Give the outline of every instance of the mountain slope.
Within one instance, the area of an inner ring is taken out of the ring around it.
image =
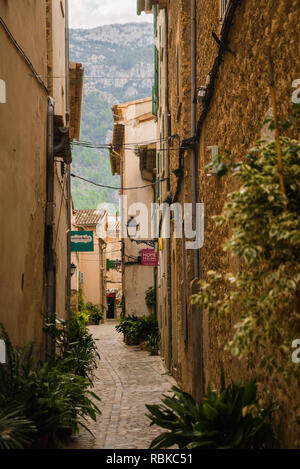
[[[121,25],[108,25],[89,30],[78,29],[70,31],[70,61],[82,63],[85,70],[85,77],[81,133],[81,140],[98,144],[111,142],[113,121],[111,108],[113,104],[124,102],[151,96],[152,91],[153,61],[154,51],[153,25],[146,23],[129,23]],[[119,186],[119,177],[111,175],[108,154],[107,150],[98,150],[87,148],[73,147],[73,173],[102,184]],[[77,179],[72,179],[72,195],[76,209],[95,208],[102,202],[117,202],[117,190],[101,189]]]

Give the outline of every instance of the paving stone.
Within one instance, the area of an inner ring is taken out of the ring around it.
[[[90,329],[95,338],[99,339],[97,344],[101,358],[99,365],[95,373],[94,386],[93,392],[101,398],[99,405],[102,414],[97,418],[97,422],[88,421],[87,425],[93,436],[84,429],[77,435],[73,437],[66,447],[68,449],[139,449],[149,448],[151,440],[161,433],[161,429],[155,426],[149,427],[149,420],[145,414],[147,410],[145,404],[159,403],[161,397],[169,391],[172,385],[176,385],[175,381],[167,372],[159,356],[150,356],[148,352],[142,351],[136,346],[126,346],[122,340],[122,336],[116,332],[114,321],[98,326],[91,326]]]

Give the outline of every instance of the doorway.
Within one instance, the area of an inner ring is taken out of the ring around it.
[[[115,294],[113,295],[107,295],[107,307],[106,318],[109,319],[115,319],[116,301],[116,299]]]

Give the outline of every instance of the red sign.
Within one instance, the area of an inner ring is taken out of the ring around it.
[[[158,253],[153,250],[147,249],[145,249],[141,251],[141,264],[145,266],[158,266]]]

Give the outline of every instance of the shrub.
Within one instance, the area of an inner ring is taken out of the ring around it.
[[[148,308],[153,308],[156,304],[156,302],[155,291],[153,287],[150,287],[146,290],[145,295],[145,301]]]
[[[147,342],[148,347],[150,352],[150,355],[157,355],[160,341],[160,335],[158,332],[158,331],[148,335]]]
[[[116,329],[119,333],[123,332],[126,343],[138,343],[143,341],[147,341],[150,336],[158,335],[158,326],[157,319],[152,315],[148,316],[138,317],[133,314],[120,319],[119,323],[116,327]]]
[[[84,325],[87,325],[89,323],[90,319],[90,315],[89,311],[83,310],[82,310],[77,313],[77,320]]]
[[[0,415],[0,444],[12,447],[16,445],[23,448],[30,446],[39,447],[51,447],[57,445],[64,434],[77,431],[80,425],[85,426],[82,420],[87,416],[95,420],[100,411],[93,400],[101,400],[89,390],[91,383],[86,377],[80,376],[80,372],[86,372],[86,366],[83,359],[81,365],[83,369],[76,369],[73,349],[71,356],[64,359],[58,355],[49,362],[37,361],[33,354],[33,343],[19,351],[13,348],[8,336],[3,327],[1,335],[6,342],[7,358],[7,364],[0,364],[0,404],[4,403],[9,410]],[[72,328],[67,331],[64,327],[63,344],[67,347],[61,350],[68,350],[66,338]],[[82,324],[77,321],[72,323],[82,328]],[[9,432],[11,439],[6,439]],[[69,343],[71,349],[75,344]],[[54,329],[52,324],[52,334]]]
[[[47,363],[39,364],[38,370],[31,370],[29,374],[26,374],[20,377],[20,392],[14,396],[14,401],[20,402],[24,406],[26,415],[35,425],[37,429],[39,439],[38,443],[44,438],[48,439],[50,446],[55,445],[56,441],[60,435],[70,431],[74,432],[78,431],[81,421],[87,415],[94,420],[96,420],[96,416],[100,411],[90,398],[92,396],[97,399],[95,395],[88,390],[90,384],[88,380],[80,376],[77,376],[72,373],[64,373],[60,368],[51,366]]]
[[[233,329],[232,338],[227,346],[235,357],[241,358],[255,350],[260,369],[276,377],[277,385],[285,385],[284,380],[278,380],[279,373],[287,384],[300,379],[299,369],[290,358],[291,344],[296,332],[300,330],[299,314],[300,258],[300,146],[297,141],[282,137],[280,141],[283,168],[284,194],[280,188],[277,149],[275,141],[268,142],[260,141],[251,149],[244,162],[234,166],[234,177],[238,179],[241,188],[231,194],[222,215],[214,217],[218,225],[225,224],[232,228],[231,237],[226,243],[224,249],[233,255],[240,264],[239,273],[229,273],[225,276],[223,271],[208,271],[206,279],[201,280],[199,293],[193,296],[193,302],[199,305],[203,313],[214,313],[218,318],[233,314],[240,315]]]
[[[151,420],[151,425],[155,424],[167,430],[152,441],[150,448],[168,448],[176,444],[180,449],[257,449],[277,447],[270,418],[274,409],[274,404],[268,404],[263,408],[257,398],[257,386],[255,381],[237,382],[225,388],[224,382],[220,394],[208,387],[206,395],[200,403],[196,402],[191,395],[182,391],[176,387],[172,387],[173,397],[164,396],[163,404],[146,406],[150,413],[146,416]]]
[[[100,310],[99,306],[94,304],[90,302],[87,302],[85,306],[85,311],[88,312],[90,319],[95,325],[99,325],[100,321],[103,320],[104,316],[102,312]]]
[[[72,372],[77,375],[87,378],[92,382],[93,370],[97,368],[97,361],[100,357],[95,340],[78,314],[72,315],[69,325],[65,320],[55,320],[52,317],[45,329],[53,337],[56,342],[57,353],[53,360],[54,365],[59,366],[63,371]]]
[[[22,406],[12,405],[8,405],[4,402],[0,402],[0,449],[22,449],[29,448],[36,432],[36,428],[30,420],[25,417],[24,409]]]

